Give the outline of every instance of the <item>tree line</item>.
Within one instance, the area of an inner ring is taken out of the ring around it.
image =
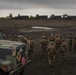
[[[75,15],[73,16],[66,14],[61,15],[57,15],[53,14],[49,16],[51,17],[48,17],[48,15],[41,15],[37,14],[36,16],[29,15],[31,16],[27,15],[21,15],[19,14],[16,16],[14,18],[12,13],[10,13],[9,16],[3,17],[0,19],[22,19],[20,20],[25,19],[23,20],[28,19],[40,19],[44,20],[45,19],[58,20],[76,20],[76,16]]]

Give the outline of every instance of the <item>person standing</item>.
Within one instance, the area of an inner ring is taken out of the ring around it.
[[[57,36],[55,39],[56,49],[57,52],[59,52],[62,41],[63,40],[59,37],[61,36]]]
[[[73,40],[73,51],[75,51],[76,53],[76,35]]]
[[[54,35],[52,32],[51,35],[49,39],[49,41],[54,41],[55,40]]]
[[[72,46],[73,48],[73,38],[72,33],[69,33],[68,38],[68,47],[69,51],[72,51],[73,52]]]
[[[48,40],[44,37],[46,36],[43,36],[40,41],[40,45],[42,49],[42,55],[45,55],[46,53],[47,46],[48,44]]]
[[[30,45],[29,52],[29,57],[30,59],[34,59],[34,45],[35,45],[34,41],[32,37],[31,36],[28,40]]]
[[[50,43],[50,45],[48,47],[47,52],[48,60],[50,67],[52,67],[55,61],[56,49],[54,43]]]
[[[65,53],[66,49],[67,49],[65,40],[63,38],[62,43],[60,48],[61,60],[62,61],[66,60],[65,59]]]

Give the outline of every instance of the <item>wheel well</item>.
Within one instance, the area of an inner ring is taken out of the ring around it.
[[[1,68],[0,67],[0,71],[3,71],[4,72]]]

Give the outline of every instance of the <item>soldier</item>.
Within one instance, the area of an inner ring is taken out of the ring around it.
[[[49,47],[48,45],[47,53],[48,57],[48,61],[50,65],[51,68],[53,64],[54,64],[55,60],[56,49],[54,43],[50,43]]]
[[[30,49],[30,43],[28,39],[22,35],[19,36],[19,37],[22,42],[28,45],[27,48],[28,49]]]
[[[45,34],[46,33],[42,33],[41,39],[42,38],[44,37],[46,40],[47,38]]]
[[[44,35],[41,39],[40,44],[40,45],[42,49],[42,54],[46,54],[46,51],[48,43],[47,39],[46,39]]]
[[[34,49],[33,51],[34,45],[34,41],[32,37],[30,37],[28,41],[29,41],[30,45],[29,54],[29,58],[32,59],[34,58]]]
[[[17,41],[18,38],[17,35],[14,35],[13,40],[16,41]]]
[[[54,41],[55,40],[54,35],[53,33],[52,33],[49,40],[52,41]]]
[[[62,43],[60,48],[61,60],[62,61],[64,61],[64,59],[66,48],[66,43],[64,39],[63,38]]]
[[[58,36],[62,41],[63,37],[62,36],[59,32]]]
[[[22,42],[21,37],[22,36],[18,35],[17,40],[18,42]]]
[[[57,35],[55,38],[56,48],[57,52],[58,50],[59,52],[60,48],[62,42],[62,38],[61,40],[60,36]]]
[[[30,43],[28,39],[22,35],[19,35],[19,37],[18,41],[20,41],[26,44],[26,52],[28,52],[28,56],[27,54],[29,60],[29,57],[30,59],[29,55]]]
[[[58,34],[55,34],[54,38],[56,39],[58,36]]]
[[[55,47],[56,45],[54,41],[50,41],[49,46],[50,44],[51,46],[52,42]]]
[[[72,47],[73,45],[72,41],[73,43],[73,38],[72,33],[69,33],[68,38],[68,47],[69,51],[70,51],[74,52],[73,51]]]
[[[8,40],[12,40],[12,35],[9,35]]]
[[[76,49],[76,35],[73,40],[73,51],[75,51]]]

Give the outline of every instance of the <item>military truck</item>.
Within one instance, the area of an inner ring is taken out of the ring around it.
[[[0,75],[22,75],[23,72],[26,66],[30,61],[28,57],[28,53],[26,49],[28,48],[26,48],[27,46],[27,45],[21,42],[14,41],[4,40],[0,40]]]

